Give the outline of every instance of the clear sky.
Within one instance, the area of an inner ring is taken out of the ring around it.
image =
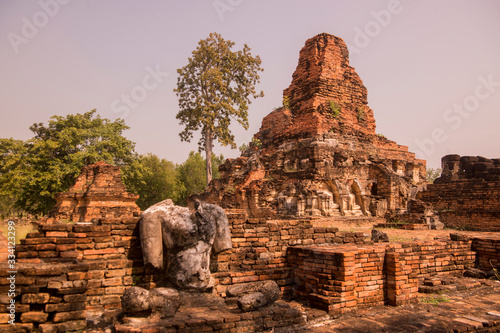
[[[250,105],[248,132],[236,125],[232,126],[238,146],[249,142],[260,127],[262,118],[282,103],[282,91],[290,84],[300,51],[307,39],[323,31],[343,38],[350,48],[350,61],[367,87],[369,105],[374,111],[378,133],[403,145],[427,160],[430,167],[439,167],[441,156],[452,153],[500,158],[498,146],[500,139],[500,0],[469,1],[459,0],[434,1],[420,0],[318,1],[210,0],[206,1],[50,0],[28,1],[0,0],[0,136],[26,140],[33,136],[28,127],[37,122],[47,123],[51,116],[82,113],[95,108],[102,117],[112,119],[123,118],[130,129],[123,134],[136,143],[136,150],[142,154],[149,152],[177,163],[184,161],[190,150],[197,150],[197,138],[191,143],[181,143],[178,134],[182,129],[175,118],[178,109],[175,88],[178,68],[183,67],[200,39],[215,31],[235,42],[237,50],[246,42],[254,55],[260,55],[264,69],[259,87],[266,95]],[[228,157],[237,157],[240,151],[216,146],[214,151]]]

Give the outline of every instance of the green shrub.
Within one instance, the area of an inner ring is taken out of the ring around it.
[[[260,140],[256,138],[252,138],[251,145],[258,148],[262,147],[262,144]]]
[[[364,110],[362,108],[358,107],[357,110],[357,116],[358,122],[366,121],[365,120],[366,115]]]
[[[330,100],[329,103],[330,108],[332,116],[335,118],[337,118],[340,114],[340,109],[338,105],[334,100]]]
[[[284,96],[283,99],[282,104],[283,102],[283,107],[287,109],[290,109],[290,97],[288,96]]]

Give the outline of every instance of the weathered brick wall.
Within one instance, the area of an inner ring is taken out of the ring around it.
[[[57,202],[46,220],[47,223],[62,221],[83,222],[89,222],[96,218],[126,218],[137,217],[140,213],[140,209],[135,202],[140,196],[126,191],[126,188],[122,181],[120,168],[103,162],[97,162],[97,163],[83,167],[80,174],[75,181],[74,185],[69,188],[67,192],[54,194]]]
[[[447,155],[442,158],[442,167],[443,171],[441,177],[437,178],[434,183],[427,186],[427,190],[418,195],[424,201],[432,203],[439,212],[440,220],[448,227],[459,228],[469,230],[492,231],[500,231],[500,159],[489,159],[478,156],[471,156]]]
[[[473,238],[472,243],[472,249],[477,253],[476,258],[476,267],[486,271],[490,271],[494,267],[500,270],[500,236],[484,236],[482,237],[477,237]]]
[[[233,248],[223,252],[213,259],[214,277],[218,280],[217,292],[224,295],[228,286],[232,284],[264,280],[276,280],[285,294],[289,294],[293,283],[292,270],[287,261],[286,255],[287,247],[295,245],[332,244],[342,244],[346,243],[357,244],[372,243],[363,233],[342,232],[335,228],[329,228],[313,227],[309,220],[271,220],[248,218],[241,214],[229,214]]]
[[[85,327],[87,318],[92,315],[121,308],[121,297],[126,288],[136,285],[149,289],[156,286],[154,276],[144,267],[137,225],[139,218],[100,219],[100,225],[77,223],[41,224],[38,232],[31,233],[16,247],[17,269],[15,286],[16,290],[16,324],[31,329],[57,329],[61,331],[79,330]],[[233,247],[212,259],[212,270],[218,283],[216,290],[224,296],[228,285],[261,280],[276,280],[285,294],[289,293],[293,282],[291,270],[286,261],[287,246],[301,244],[345,243],[365,244],[370,242],[363,233],[350,233],[340,232],[335,228],[313,228],[309,220],[280,220],[248,219],[244,214],[229,214]],[[10,299],[7,295],[10,285],[5,262],[0,271],[0,329],[9,327],[8,306]]]
[[[444,223],[446,227],[458,228],[469,230],[492,231],[500,231],[500,182],[488,181],[480,179],[470,179],[468,180],[458,180],[435,184],[429,184],[426,191],[419,193],[421,200],[432,203],[439,212],[440,221]]]
[[[19,263],[16,274],[6,273],[10,271],[6,265],[0,266],[0,288],[1,292],[0,301],[0,330],[15,328],[20,330],[24,328],[28,331],[38,328],[44,332],[57,331],[61,332],[81,330],[86,327],[86,310],[87,297],[85,293],[88,289],[87,282],[84,277],[91,267],[84,263],[67,263],[47,264]],[[12,288],[16,289],[15,305],[10,306],[9,290],[13,281]],[[8,324],[12,306],[15,310],[15,326]],[[15,280],[7,280],[11,275],[15,275]]]
[[[31,233],[16,246],[17,270],[15,277],[16,325],[32,328],[42,328],[50,326],[61,331],[68,331],[81,329],[86,326],[86,318],[92,313],[121,308],[121,297],[126,288],[134,284],[141,284],[147,288],[153,280],[151,275],[146,274],[142,261],[142,253],[138,239],[137,228],[138,217],[127,219],[101,219],[101,225],[64,223],[39,225],[39,232]],[[3,298],[0,298],[0,324],[7,326],[10,298],[6,296],[10,286],[6,264],[1,268],[0,291]]]
[[[295,294],[307,298],[311,303],[332,313],[342,313],[363,306],[372,306],[384,304],[399,305],[414,299],[418,291],[418,281],[437,274],[452,274],[474,266],[475,253],[470,250],[470,242],[425,242],[394,244],[384,244],[360,247],[350,246],[293,246],[288,249],[288,258],[290,265],[294,268]]]

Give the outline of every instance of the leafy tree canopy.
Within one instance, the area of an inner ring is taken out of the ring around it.
[[[203,192],[206,186],[205,160],[200,153],[191,152],[184,163],[177,165],[153,154],[139,155],[134,152],[134,143],[122,136],[122,132],[128,128],[122,120],[111,121],[107,119],[102,119],[94,110],[83,114],[68,115],[64,117],[56,116],[52,117],[47,126],[35,123],[31,128],[35,136],[27,141],[0,138],[0,212],[4,217],[25,212],[36,214],[45,214],[55,205],[54,194],[67,191],[81,171],[83,166],[100,161],[104,161],[121,167],[123,181],[128,191],[139,194],[138,205],[142,210],[169,197],[177,204],[186,204],[186,200],[189,195]],[[215,177],[219,177],[218,166],[224,162],[224,157],[213,155],[211,160]]]
[[[435,180],[436,179],[441,176],[442,169],[440,168],[427,168],[427,180],[429,183],[433,183]]]
[[[16,209],[17,194],[20,190],[21,186],[22,174],[20,166],[22,166],[27,154],[27,147],[22,140],[6,139],[0,138],[0,211],[3,215],[10,216],[21,210]]]
[[[158,202],[169,198],[177,203],[185,191],[184,185],[179,181],[177,166],[173,163],[167,160],[158,158],[155,154],[140,155],[129,165],[122,168],[123,178],[125,184],[128,190],[140,196],[136,203],[143,210]]]
[[[39,122],[29,127],[35,136],[24,143],[7,139],[2,139],[2,160],[0,164],[10,166],[2,171],[2,178],[7,170],[15,176],[12,180],[16,192],[15,205],[31,213],[44,214],[48,212],[55,203],[54,194],[68,190],[80,172],[83,166],[97,162],[102,161],[121,166],[131,163],[134,157],[134,143],[122,136],[122,132],[128,128],[123,121],[119,119],[113,122],[107,119],[102,119],[94,110],[81,114],[63,116],[53,116],[47,126]]]
[[[189,59],[186,66],[177,70],[178,76],[176,92],[180,109],[176,117],[185,128],[180,134],[181,140],[189,142],[193,136],[193,132],[201,130],[201,138],[198,143],[201,151],[206,151],[206,165],[207,185],[212,178],[211,158],[212,154],[213,140],[218,140],[222,145],[236,148],[234,137],[229,128],[232,120],[236,121],[248,130],[248,107],[251,102],[250,97],[256,98],[263,96],[263,92],[256,93],[255,85],[260,79],[258,72],[262,70],[259,56],[253,57],[250,52],[250,48],[245,44],[242,50],[234,52],[231,49],[236,43],[224,40],[218,33],[211,33],[207,39],[201,40]]]

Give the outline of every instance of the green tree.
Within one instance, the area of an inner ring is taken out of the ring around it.
[[[136,203],[143,210],[158,202],[169,198],[177,202],[184,191],[183,185],[179,182],[178,172],[175,164],[167,160],[158,158],[155,154],[140,155],[129,165],[126,166],[122,169],[124,174],[123,179],[126,186],[129,191],[140,195]]]
[[[178,199],[177,204],[186,205],[188,196],[201,193],[206,189],[206,161],[199,152],[190,151],[188,159],[177,167],[179,182],[181,186],[182,193]],[[211,165],[214,171],[213,176],[215,180],[220,177],[218,166],[224,162],[224,158],[223,155],[218,156],[212,155],[211,161]]]
[[[186,66],[177,70],[178,76],[176,92],[180,110],[176,117],[185,128],[180,134],[181,140],[189,142],[193,136],[193,132],[201,129],[201,138],[198,143],[201,151],[206,151],[206,185],[210,182],[213,177],[212,165],[211,161],[213,145],[213,140],[218,140],[222,145],[236,148],[234,137],[229,128],[232,118],[248,130],[248,107],[251,102],[251,97],[255,98],[263,96],[263,92],[256,93],[255,85],[260,79],[258,72],[264,70],[260,67],[261,61],[259,56],[253,57],[250,52],[250,48],[245,44],[242,50],[234,52],[230,50],[236,43],[224,40],[218,33],[211,33],[207,39],[201,40],[189,59]]]
[[[17,195],[21,188],[21,183],[22,175],[20,167],[25,159],[27,154],[27,145],[22,140],[6,139],[0,138],[0,211],[2,215],[2,218],[13,216],[14,214],[23,211],[16,207]]]
[[[103,119],[93,110],[87,113],[64,116],[53,116],[46,126],[41,123],[35,124],[29,128],[34,134],[33,138],[25,142],[23,149],[13,150],[2,157],[3,161],[22,159],[15,169],[15,181],[18,191],[15,200],[15,205],[31,213],[38,214],[46,214],[55,204],[54,194],[60,192],[67,191],[79,174],[83,166],[101,161],[120,166],[129,165],[134,160],[134,143],[122,136],[122,132],[128,128],[123,121],[119,119],[113,122],[107,119]]]
[[[427,179],[428,183],[432,183],[439,177],[440,177],[442,170],[441,168],[427,168]]]

